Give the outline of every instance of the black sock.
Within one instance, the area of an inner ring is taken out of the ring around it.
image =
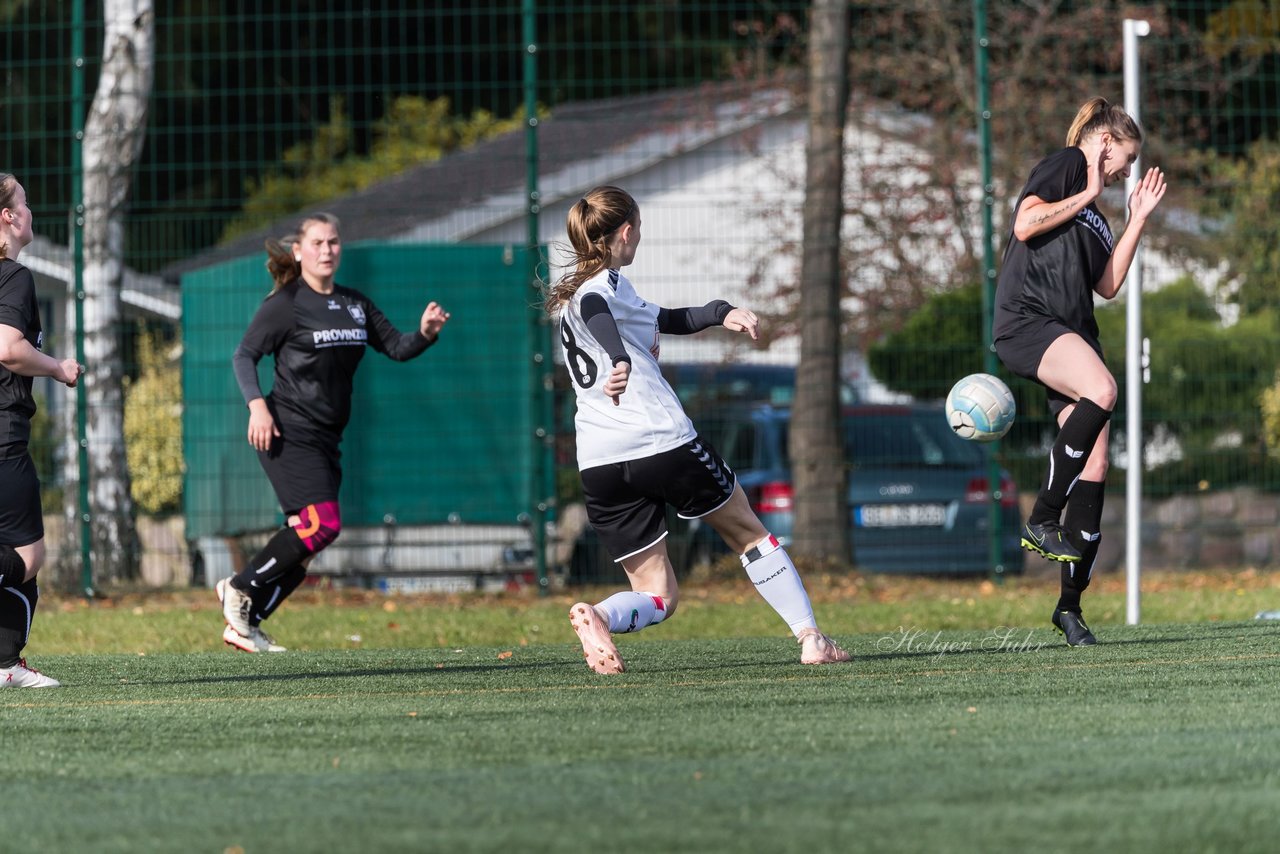
[[[25,581],[26,567],[25,562],[12,546],[6,545],[0,545],[0,588],[7,587],[17,587]]]
[[[1095,444],[1110,417],[1110,413],[1086,398],[1081,398],[1062,427],[1050,453],[1049,468],[1028,520],[1032,524],[1057,523],[1073,486],[1082,471]]]
[[[8,668],[17,664],[26,645],[39,596],[36,578],[19,585],[7,586],[0,590],[0,668]]]
[[[258,625],[272,614],[301,583],[305,577],[307,571],[304,565],[298,564],[294,569],[285,575],[276,584],[252,589],[250,593],[252,604],[249,622],[252,626]]]
[[[254,590],[273,586],[300,565],[310,553],[301,539],[293,528],[286,526],[276,533],[260,551],[252,557],[243,570],[231,579],[230,584],[242,592],[250,593]]]
[[[1103,483],[1083,480],[1077,483],[1071,494],[1066,510],[1064,528],[1070,540],[1080,551],[1082,556],[1080,561],[1063,565],[1061,569],[1061,591],[1057,609],[1081,613],[1080,597],[1090,584],[1093,567],[1100,545],[1100,527],[1105,493]]]

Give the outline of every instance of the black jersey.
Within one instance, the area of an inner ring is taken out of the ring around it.
[[[38,351],[42,345],[42,329],[35,293],[34,277],[26,267],[11,259],[0,259],[0,323],[19,330],[27,341]],[[37,408],[32,394],[33,378],[16,374],[0,366],[0,460],[25,455],[30,437],[30,421]]]
[[[1091,202],[1071,220],[1050,231],[1023,242],[1010,234],[998,280],[993,332],[997,341],[1009,333],[1026,317],[1051,317],[1089,340],[1096,341],[1098,334],[1093,305],[1094,287],[1103,275],[1114,247],[1114,237],[1107,220]],[[1049,155],[1034,168],[1018,200],[1018,206],[1031,194],[1051,204],[1082,192],[1088,186],[1087,160],[1080,148],[1072,146]]]
[[[319,293],[297,279],[270,295],[260,306],[233,357],[234,371],[246,403],[262,396],[255,365],[266,353],[275,356],[274,385],[269,399],[280,421],[320,428],[340,436],[350,417],[353,377],[368,345],[399,362],[421,355],[432,343],[417,330],[407,335],[398,331],[368,297],[353,289],[336,285],[330,294]]]

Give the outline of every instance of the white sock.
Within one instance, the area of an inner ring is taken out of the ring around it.
[[[607,616],[609,632],[614,633],[624,633],[636,631],[662,622],[667,613],[664,600],[655,594],[629,591],[616,593],[594,607]]]
[[[771,534],[764,542],[750,549],[740,558],[748,576],[753,582],[761,595],[783,619],[797,636],[804,628],[816,628],[817,624],[810,601],[798,573],[786,552]]]

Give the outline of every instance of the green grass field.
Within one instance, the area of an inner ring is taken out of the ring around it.
[[[0,836],[3,851],[862,851],[1020,851],[1070,847],[1101,851],[1274,851],[1280,842],[1280,623],[1247,619],[1280,599],[1276,579],[1236,574],[1201,583],[1154,580],[1147,613],[1203,607],[1195,620],[1126,627],[1116,584],[1100,584],[1094,614],[1120,607],[1117,618],[1092,620],[1103,643],[1087,650],[1066,648],[1046,626],[1051,584],[1032,578],[989,589],[972,583],[864,581],[839,593],[814,591],[821,617],[856,657],[852,664],[806,669],[765,605],[740,590],[690,591],[672,623],[619,643],[630,670],[612,678],[589,673],[564,619],[568,598],[488,597],[398,600],[307,592],[281,612],[275,634],[295,651],[249,657],[219,647],[217,613],[200,594],[123,597],[105,607],[46,597],[29,652],[33,664],[64,681],[62,690],[0,692],[11,814],[22,819]]]

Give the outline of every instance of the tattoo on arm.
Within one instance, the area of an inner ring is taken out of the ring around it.
[[[1064,212],[1068,212],[1073,210],[1075,206],[1070,204],[1065,204],[1049,212],[1033,217],[1032,224],[1037,225],[1054,218]]]

